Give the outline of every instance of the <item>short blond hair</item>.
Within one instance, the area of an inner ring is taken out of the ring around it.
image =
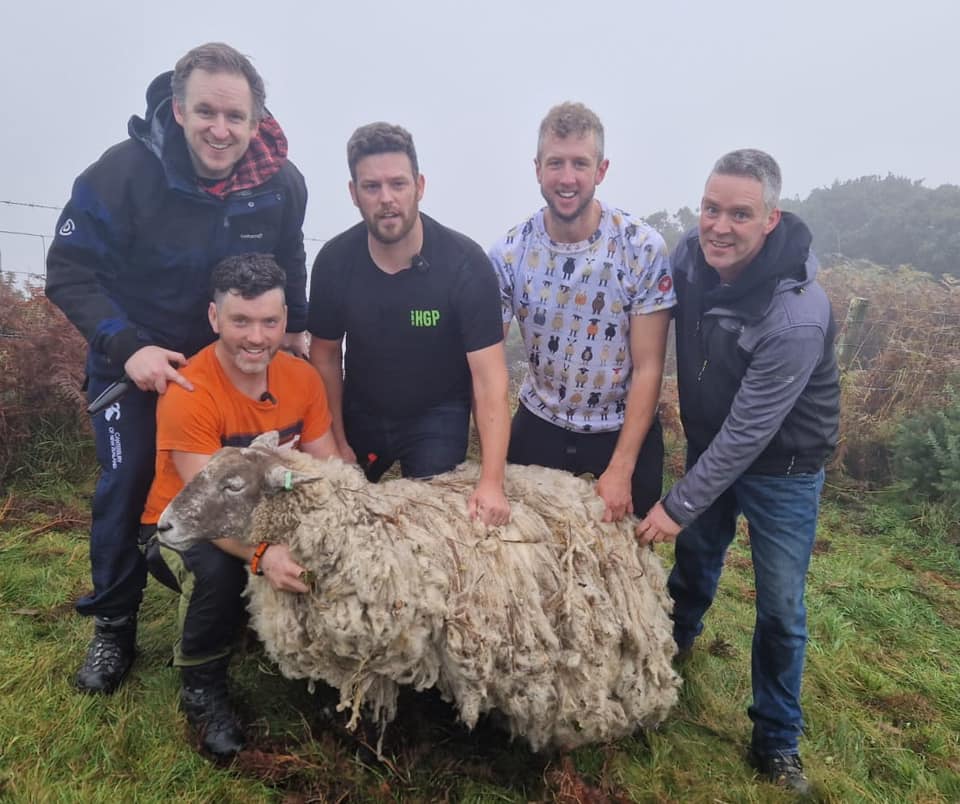
[[[584,137],[591,133],[594,134],[597,147],[597,161],[601,162],[604,157],[604,128],[598,116],[581,102],[564,102],[551,108],[540,124],[537,152],[537,159],[541,157],[546,138],[551,135],[564,139],[570,136]]]

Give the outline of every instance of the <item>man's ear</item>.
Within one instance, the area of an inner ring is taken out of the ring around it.
[[[351,179],[348,183],[348,187],[352,201],[359,209],[359,205],[357,195],[356,186]]]
[[[418,202],[422,200],[425,188],[425,179],[424,174],[420,173],[417,178],[416,182],[417,190],[417,200]]]
[[[183,127],[184,125],[184,114],[182,109],[178,100],[174,97],[172,102],[173,104],[173,111],[174,117],[177,123]]]
[[[603,159],[598,166],[596,175],[595,180],[595,185],[599,185],[603,180],[605,176],[609,166],[609,159]]]
[[[208,306],[208,319],[214,334],[220,335],[218,322],[217,309],[215,302],[211,301]]]
[[[775,229],[781,218],[781,210],[778,208],[774,208],[769,214],[764,227],[764,234],[767,235]]]

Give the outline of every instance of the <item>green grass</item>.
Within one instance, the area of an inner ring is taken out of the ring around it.
[[[83,656],[91,624],[72,613],[72,602],[89,586],[83,506],[62,489],[29,502],[15,496],[0,527],[0,800],[16,802],[232,802],[415,801],[519,802],[549,800],[669,802],[774,802],[790,800],[773,787],[756,781],[744,758],[749,731],[749,653],[753,614],[749,547],[740,539],[731,549],[718,597],[692,659],[681,670],[686,678],[679,704],[661,729],[610,745],[584,748],[567,757],[532,755],[521,743],[512,744],[488,722],[469,735],[453,721],[450,710],[430,695],[403,695],[399,718],[388,730],[385,761],[378,762],[369,749],[374,732],[349,736],[331,710],[329,692],[310,693],[304,683],[281,679],[250,636],[239,646],[232,668],[233,687],[252,745],[232,768],[218,767],[199,755],[177,708],[178,677],[167,661],[173,636],[174,597],[151,581],[141,619],[138,660],[128,681],[113,698],[87,697],[73,692],[71,678]],[[807,594],[811,632],[803,700],[808,724],[801,751],[822,800],[833,802],[960,802],[960,551],[950,535],[957,528],[929,509],[919,517],[886,498],[871,502],[836,494],[824,507]],[[669,566],[671,549],[660,551]]]

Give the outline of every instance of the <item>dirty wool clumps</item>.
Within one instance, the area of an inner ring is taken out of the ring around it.
[[[252,624],[284,676],[322,680],[340,690],[340,708],[350,710],[352,728],[365,710],[383,726],[395,717],[399,684],[421,689],[437,687],[471,729],[481,713],[499,709],[513,735],[522,735],[535,751],[614,739],[660,723],[676,701],[680,680],[670,665],[674,652],[664,571],[655,553],[636,544],[630,523],[602,524],[603,505],[588,481],[542,467],[507,466],[506,491],[511,504],[511,524],[489,528],[467,516],[467,500],[478,478],[478,466],[467,464],[429,481],[393,480],[372,486],[357,468],[334,460],[318,462],[300,453],[274,450],[270,439],[262,439],[249,449],[222,449],[167,509],[161,520],[162,540],[179,549],[195,541],[229,535],[254,543],[264,540],[288,543],[294,559],[309,570],[310,594],[277,593],[265,578],[251,576],[248,591]]]

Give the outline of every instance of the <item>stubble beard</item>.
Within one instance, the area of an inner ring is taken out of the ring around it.
[[[588,198],[570,214],[563,214],[557,208],[552,197],[546,199],[548,207],[552,216],[558,221],[565,224],[571,224],[576,222],[583,218],[591,207],[594,201],[595,195],[592,191]]]

